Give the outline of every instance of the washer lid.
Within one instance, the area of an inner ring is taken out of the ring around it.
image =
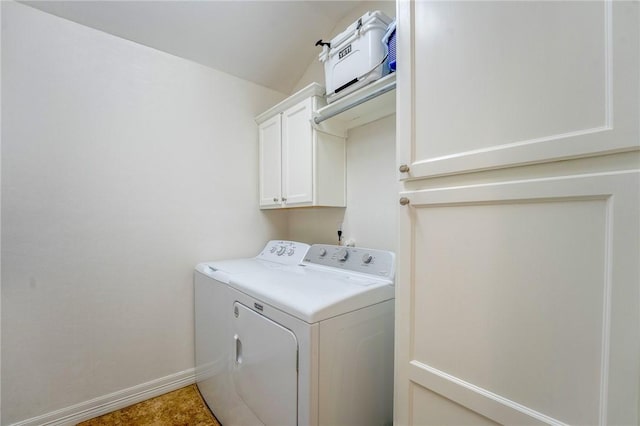
[[[391,280],[346,272],[314,269],[304,266],[291,266],[280,270],[273,269],[267,273],[259,272],[238,274],[231,277],[229,285],[259,300],[309,323],[313,323],[359,309],[394,298],[394,287]]]
[[[265,274],[269,271],[290,268],[290,265],[282,264],[264,260],[257,258],[248,258],[244,259],[236,259],[216,261],[201,263],[196,266],[196,271],[202,273],[228,285],[231,277],[240,274],[256,274],[260,275]]]
[[[265,246],[261,252],[254,258],[246,258],[223,260],[201,263],[196,266],[196,271],[202,273],[228,285],[231,276],[242,273],[255,273],[264,272],[274,269],[280,269],[292,265],[296,265],[301,262],[310,246],[299,242],[281,240],[271,240]]]

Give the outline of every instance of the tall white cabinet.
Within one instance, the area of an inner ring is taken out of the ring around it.
[[[395,423],[399,425],[522,424],[638,425],[640,421],[640,195],[640,2],[461,2],[399,1],[398,8],[397,146],[400,227],[397,282]]]
[[[323,96],[324,88],[315,82],[308,86],[257,117],[259,132],[260,204],[262,209],[316,206],[344,207],[346,202],[346,167],[345,138],[339,133],[314,125],[312,120],[315,112],[325,104]]]

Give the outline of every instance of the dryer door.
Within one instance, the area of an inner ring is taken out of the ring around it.
[[[296,337],[292,332],[242,304],[234,302],[233,334],[234,356],[233,363],[233,380],[237,393],[254,413],[265,425],[284,426],[297,424],[297,366],[298,346]]]

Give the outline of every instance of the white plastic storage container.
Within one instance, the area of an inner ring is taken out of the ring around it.
[[[392,19],[380,11],[374,11],[366,13],[344,31],[330,41],[330,46],[324,45],[319,59],[324,65],[327,101],[332,102],[365,85],[380,78],[389,72],[388,67],[384,66],[386,51],[386,47],[382,40]]]

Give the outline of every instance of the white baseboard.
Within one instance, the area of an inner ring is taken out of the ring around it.
[[[71,426],[83,421],[108,413],[183,387],[195,383],[195,377],[194,368],[183,371],[106,395],[99,397],[68,407],[15,423],[9,426]]]

